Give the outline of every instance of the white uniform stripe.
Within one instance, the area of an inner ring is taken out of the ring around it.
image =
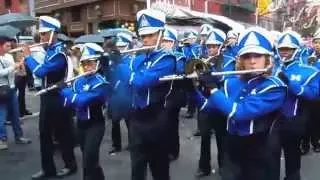
[[[302,86],[306,86],[318,73],[319,72],[316,72],[314,73],[310,76],[309,77],[302,85]]]
[[[208,102],[207,98],[201,107],[200,110],[201,112],[206,106]]]
[[[236,111],[237,105],[237,103],[233,103],[232,110],[229,114],[228,116],[228,120],[229,119],[233,116]]]
[[[254,120],[251,120],[250,123],[249,134],[253,134]]]
[[[227,79],[224,83],[224,91],[227,98],[229,98],[228,90],[227,89],[227,85],[228,81]]]
[[[263,93],[273,88],[278,87],[274,85],[269,85],[271,86],[268,86],[265,88],[259,91],[258,94]]]
[[[295,102],[293,115],[296,116],[297,114],[298,103],[299,99],[297,98]]]
[[[34,74],[41,66],[42,65],[37,65],[33,71]]]
[[[77,96],[77,94],[74,94],[72,98],[72,102],[71,100],[72,104],[75,100]]]
[[[132,82],[134,78],[135,73],[133,71],[133,74],[132,72],[129,80],[129,84],[132,84]]]

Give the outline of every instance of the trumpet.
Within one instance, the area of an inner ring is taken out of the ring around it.
[[[44,43],[39,43],[28,46],[30,48],[41,46],[48,44],[50,43],[48,42],[42,42]],[[23,47],[17,47],[19,48],[12,49],[7,53],[15,53],[19,52],[23,50]]]
[[[185,72],[186,74],[190,74],[194,72],[204,73],[205,72],[209,71],[210,69],[211,64],[208,62],[204,60],[196,59],[194,59],[190,61],[185,64]]]
[[[211,72],[211,76],[217,76],[234,75],[248,74],[253,73],[264,73],[269,71],[269,68],[264,68],[266,69],[259,69],[245,70],[233,71],[215,72]],[[170,81],[175,80],[192,79],[199,78],[199,73],[195,72],[192,73],[187,75],[171,75],[165,76],[159,79],[159,81]]]

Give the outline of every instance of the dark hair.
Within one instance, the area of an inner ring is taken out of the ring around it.
[[[39,43],[40,41],[40,37],[39,33],[34,34],[34,37],[33,38],[35,43]]]
[[[118,48],[116,46],[116,40],[115,38],[117,37],[108,37],[107,39],[106,37],[103,45],[103,49],[107,52],[118,50]]]
[[[12,39],[6,36],[0,36],[0,45],[2,45],[6,43],[6,42],[10,42]]]

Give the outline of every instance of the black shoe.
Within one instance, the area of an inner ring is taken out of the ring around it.
[[[193,134],[193,136],[201,136],[200,131],[201,130],[196,130]]]
[[[184,117],[190,119],[194,117],[194,114],[192,113],[186,113],[188,114]]]
[[[200,178],[208,176],[211,174],[211,171],[205,171],[198,169],[200,170],[197,170],[196,174],[195,172],[195,177]]]
[[[301,155],[305,155],[309,153],[310,147],[306,146],[302,146],[300,149]]]
[[[73,169],[69,168],[64,168],[60,170],[59,170],[57,174],[57,177],[62,178],[68,176],[69,176],[76,173],[77,172],[77,168],[71,168]]]
[[[176,155],[170,154],[168,155],[169,159],[170,162],[175,161],[178,159],[179,155]]]
[[[114,155],[119,152],[121,152],[121,148],[114,148],[114,146],[109,152],[108,151],[109,155]]]
[[[313,146],[313,151],[317,153],[319,153],[320,151],[320,144],[316,144],[318,145]]]
[[[27,116],[33,115],[33,113],[27,110],[24,111],[26,112],[22,113]]]
[[[125,151],[129,151],[130,149],[129,145],[128,145],[125,147],[124,148]]]
[[[29,139],[24,137],[20,137],[16,139],[15,138],[15,143],[18,144],[30,144],[33,142]]]
[[[32,175],[32,179],[35,180],[45,180],[57,177],[56,174],[47,174],[42,171],[37,172],[36,174]]]

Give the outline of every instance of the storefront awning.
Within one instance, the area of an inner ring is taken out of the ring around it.
[[[178,8],[176,8],[175,11],[170,14],[167,15],[168,24],[181,25],[197,25],[199,26],[205,23],[207,23],[211,24],[215,27],[221,29],[225,31],[228,31],[232,29],[239,31],[239,32],[245,29],[245,26],[227,17],[218,15],[204,13]]]

